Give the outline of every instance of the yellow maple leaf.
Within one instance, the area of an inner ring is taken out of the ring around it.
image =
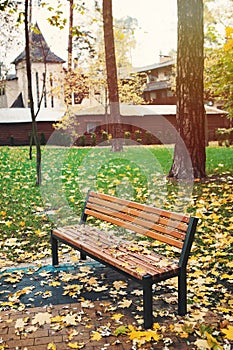
[[[80,343],[76,342],[72,343],[70,342],[66,345],[72,349],[82,349],[85,345],[85,343]]]
[[[25,323],[23,319],[21,318],[20,318],[16,320],[15,327],[16,329],[23,330],[25,326]]]
[[[119,302],[118,307],[125,308],[129,308],[132,303],[132,301],[130,300],[124,299],[123,301]]]
[[[81,307],[86,308],[94,308],[95,305],[91,301],[83,299],[83,301],[81,301]]]
[[[98,331],[94,331],[91,336],[91,340],[93,340],[98,341],[102,339],[102,336],[101,335]]]
[[[67,324],[68,326],[73,325],[75,325],[73,326],[77,325],[76,319],[76,315],[71,315],[70,314],[66,315],[63,319],[63,322]]]
[[[212,335],[207,332],[205,332],[205,335],[207,339],[207,341],[211,349],[213,348],[217,350],[223,350],[223,348],[219,343]]]
[[[49,343],[47,347],[48,350],[56,350],[57,349],[55,344],[53,343]]]
[[[5,220],[5,224],[9,229],[10,225],[11,227],[12,221],[8,221],[10,220],[6,221]]]
[[[52,323],[61,322],[62,322],[64,316],[57,315],[57,316],[52,317],[50,320]]]
[[[113,314],[111,318],[116,321],[118,321],[125,315],[118,313],[114,314]]]
[[[228,326],[228,327],[221,330],[221,333],[222,331],[225,335],[225,339],[226,338],[229,340],[233,340],[233,326],[229,325]]]
[[[233,275],[225,274],[224,273],[221,277],[224,279],[229,279],[229,280],[233,279]]]
[[[151,340],[157,341],[160,339],[160,335],[157,333],[158,332],[153,330],[143,331],[133,330],[130,334],[130,340],[141,343],[142,342],[148,342],[153,341]]]
[[[32,325],[33,324],[39,323],[39,325],[49,324],[51,321],[51,314],[50,314],[46,312],[42,313],[40,313],[42,312],[38,313],[32,321]]]
[[[54,287],[62,285],[61,284],[61,282],[57,281],[53,281],[51,282],[50,282],[49,286],[53,286]]]
[[[117,290],[121,289],[122,288],[127,288],[127,283],[124,281],[120,281],[122,280],[118,281],[114,281],[113,284],[114,288]]]
[[[139,274],[146,274],[146,270],[143,269],[139,267],[137,267],[136,270]]]

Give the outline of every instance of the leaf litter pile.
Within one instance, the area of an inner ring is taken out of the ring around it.
[[[0,278],[0,307],[2,311],[0,318],[0,324],[12,328],[17,339],[29,339],[31,334],[49,327],[55,338],[54,342],[48,342],[46,349],[57,349],[56,336],[63,333],[63,341],[67,348],[80,349],[92,346],[97,349],[120,348],[122,344],[128,344],[128,349],[178,349],[231,349],[233,344],[232,252],[233,232],[232,206],[233,200],[232,188],[233,174],[227,170],[218,177],[215,173],[204,182],[194,182],[190,203],[180,203],[179,191],[174,184],[164,182],[160,184],[157,176],[153,179],[158,191],[152,191],[137,166],[115,161],[110,164],[111,171],[102,167],[96,176],[96,184],[97,190],[116,195],[121,191],[121,184],[130,184],[130,195],[140,202],[149,199],[153,205],[176,211],[182,210],[195,215],[200,219],[188,267],[188,313],[184,318],[177,315],[177,279],[166,281],[154,286],[154,313],[155,321],[153,329],[145,331],[142,327],[142,294],[140,286],[107,268],[89,262],[80,264],[77,253],[63,246],[62,255],[67,255],[74,264],[71,269],[65,268],[54,269],[41,267],[41,259],[50,257],[49,232],[54,224],[46,214],[40,190],[34,186],[35,175],[34,166],[27,159],[26,148],[16,152],[16,148],[6,148],[1,153],[2,175],[1,183],[0,232],[0,264],[2,268]],[[65,169],[62,175],[62,182],[69,204],[77,209],[77,216],[84,199],[75,190],[76,186],[75,181],[77,164],[70,163]],[[57,220],[66,224],[62,210],[51,206]],[[0,350],[9,348],[7,338],[0,333]],[[33,262],[35,267],[25,269],[18,267],[22,262],[30,266]],[[31,308],[40,306],[42,310],[34,314],[29,312]],[[166,185],[166,201],[160,196]],[[53,306],[57,304],[61,304],[58,312]],[[17,317],[10,318],[13,311]],[[7,324],[4,318],[8,315]],[[82,163],[78,171],[82,171]]]

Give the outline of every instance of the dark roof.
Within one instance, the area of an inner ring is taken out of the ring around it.
[[[17,74],[10,74],[6,76],[6,80],[16,80],[19,78],[15,75]]]
[[[52,63],[64,63],[65,61],[61,58],[59,57],[51,51],[41,32],[37,23],[36,23],[35,27],[32,31],[32,35],[31,40],[32,40],[31,51],[31,58],[32,62],[44,62],[44,61]],[[24,50],[18,57],[17,56],[13,62],[15,64],[16,64],[26,59],[26,51]]]
[[[10,108],[25,108],[24,104],[23,99],[22,93],[20,93],[17,98],[13,103]]]
[[[151,65],[143,66],[145,67],[140,67],[136,68],[136,72],[145,72],[169,66],[175,66],[173,65],[177,62],[176,61],[175,59],[173,59],[160,63],[156,63]]]

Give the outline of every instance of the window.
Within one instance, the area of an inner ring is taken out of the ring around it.
[[[94,130],[102,123],[98,122],[88,122],[87,125],[86,129],[87,133],[91,133],[96,131]]]
[[[53,88],[53,78],[51,73],[50,76],[50,88],[51,92],[50,90],[51,98],[51,108],[54,108],[54,103]]]
[[[44,107],[47,108],[47,98],[46,83],[46,75],[47,74],[43,73],[43,78],[44,92]]]
[[[0,89],[0,96],[6,95],[5,94],[5,86],[1,86]]]
[[[36,89],[37,103],[38,107],[39,105],[40,100],[39,91],[39,79],[38,72],[36,72]]]
[[[151,92],[150,94],[150,98],[151,100],[155,100],[156,98],[157,97],[155,92]]]
[[[167,93],[167,97],[172,97],[173,96],[173,92],[170,90],[168,90]]]

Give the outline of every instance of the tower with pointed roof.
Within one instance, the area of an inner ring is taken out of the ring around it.
[[[51,51],[37,23],[36,23],[31,33],[31,60],[32,82],[34,102],[35,108],[41,106],[41,108],[54,109],[64,109],[64,98],[63,89],[64,73],[63,64],[66,62]],[[26,66],[26,51],[24,50],[15,58],[14,62],[16,74],[7,77],[5,84],[4,96],[0,96],[0,107],[11,108],[17,107],[28,108],[28,92]]]

